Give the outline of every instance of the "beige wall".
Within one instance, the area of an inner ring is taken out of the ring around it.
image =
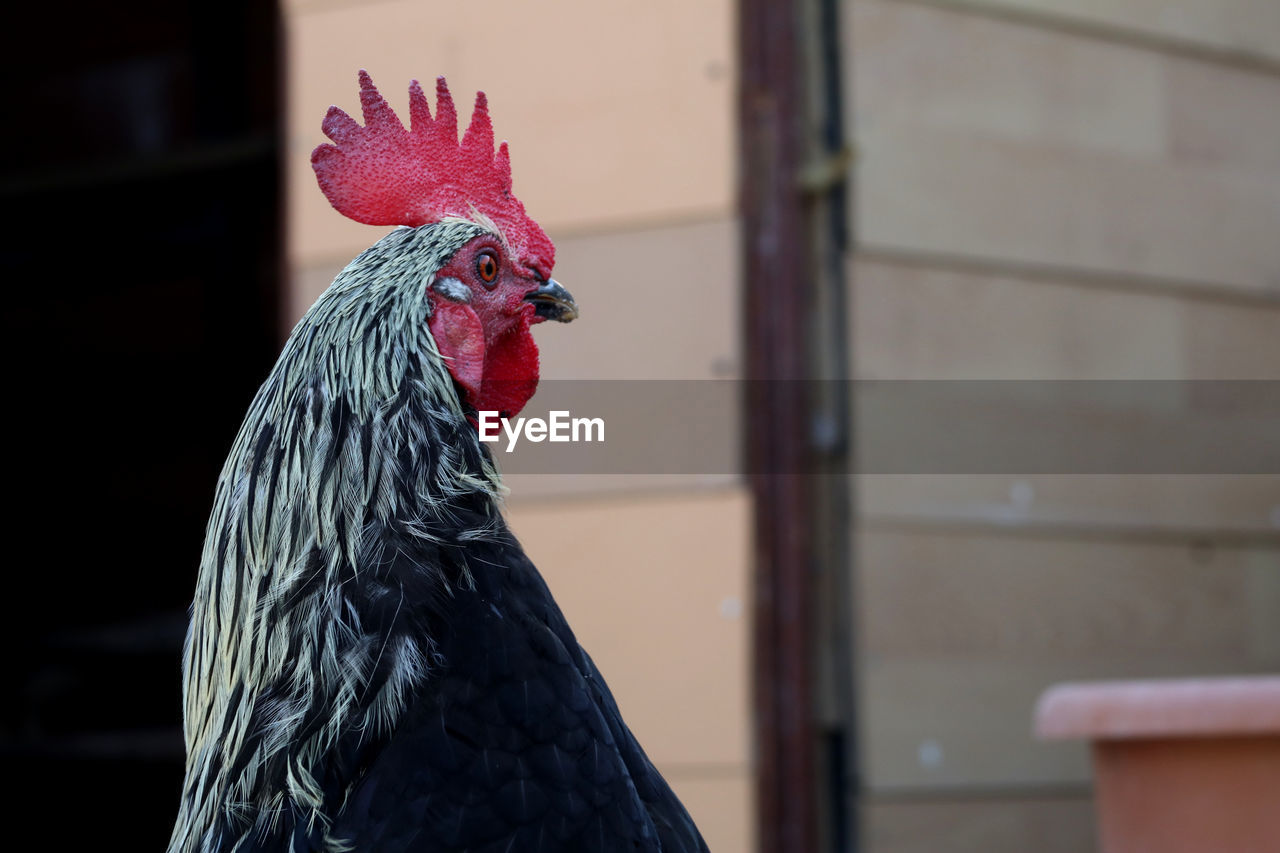
[[[1055,0],[853,0],[844,6],[846,105],[858,156],[853,199],[857,249],[850,259],[853,369],[858,376],[881,379],[1280,379],[1280,6],[1265,0],[1222,3],[1062,2]],[[1280,477],[1162,476],[867,476],[858,479],[857,662],[868,852],[1086,850],[1094,846],[1087,754],[1081,744],[1038,744],[1029,733],[1038,692],[1058,680],[1275,670],[1280,661],[1275,625],[1280,603]]]
[[[558,245],[556,275],[579,300],[583,317],[570,326],[537,329],[544,379],[692,379],[734,376],[738,368],[736,233],[734,221],[732,10],[728,0],[603,3],[575,0],[452,3],[295,0],[285,3],[288,42],[289,248],[292,282],[285,313],[291,326],[346,262],[385,231],[350,222],[331,209],[317,188],[308,163],[311,149],[325,141],[319,124],[331,102],[358,116],[356,69],[366,68],[395,109],[405,111],[408,81],[445,75],[464,117],[477,88],[487,92],[497,135],[511,145],[515,192]],[[580,639],[609,681],[626,719],[717,851],[747,851],[753,843],[747,746],[747,503],[744,490],[730,477],[700,478],[540,474],[510,477],[509,522],[550,585]]]
[[[464,116],[477,89],[487,92],[498,138],[510,142],[516,193],[553,238],[728,216],[732,205],[732,95],[730,6],[726,0],[688,5],[674,0],[604,4],[575,0],[525,3],[508,0],[442,5],[418,0],[316,0],[285,3],[289,57],[288,94],[290,258],[296,263],[342,262],[371,243],[369,228],[334,215],[316,192],[308,158],[312,148],[324,141],[319,124],[331,103],[358,115],[356,69],[365,67],[393,106],[404,113],[409,80],[445,76]]]

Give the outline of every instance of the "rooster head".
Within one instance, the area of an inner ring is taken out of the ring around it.
[[[544,320],[571,321],[578,313],[573,297],[550,276],[554,261],[554,245],[513,194],[510,161],[506,141],[496,149],[485,94],[478,92],[470,125],[459,142],[456,110],[443,76],[438,79],[435,117],[417,80],[410,83],[410,129],[406,129],[364,70],[359,74],[363,127],[337,106],[330,108],[321,127],[333,143],[316,147],[311,160],[322,190],[336,210],[361,223],[419,228],[458,218],[481,226],[484,232],[467,241],[423,283],[430,306],[428,325],[437,348],[469,408],[514,417],[534,393],[538,380],[538,352],[529,327]]]

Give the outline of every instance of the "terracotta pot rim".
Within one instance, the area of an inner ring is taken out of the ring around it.
[[[1274,734],[1280,735],[1280,676],[1238,676],[1230,677],[1116,681],[1058,684],[1042,693],[1035,712],[1035,733],[1043,739],[1081,738],[1094,740]]]

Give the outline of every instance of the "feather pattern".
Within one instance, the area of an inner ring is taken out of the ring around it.
[[[184,657],[185,723],[188,769],[171,851],[236,849],[229,840],[267,828],[285,812],[302,813],[323,834],[327,806],[314,765],[344,731],[359,730],[373,737],[391,730],[409,695],[433,665],[430,634],[406,624],[385,600],[407,595],[381,578],[359,578],[382,563],[383,529],[439,547],[494,537],[500,529],[500,478],[468,422],[428,330],[428,288],[435,271],[462,245],[486,230],[466,220],[453,219],[418,228],[398,228],[353,261],[300,322],[271,373],[254,400],[217,484]],[[447,572],[440,564],[420,566],[427,597],[444,597],[473,582],[463,559]],[[458,529],[458,504],[481,507],[466,529]],[[367,624],[371,613],[383,615],[384,625]]]

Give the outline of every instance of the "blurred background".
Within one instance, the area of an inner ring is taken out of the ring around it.
[[[357,112],[356,70],[364,67],[403,116],[409,80],[445,75],[460,107],[483,88],[500,138],[510,140],[516,193],[557,244],[557,276],[581,302],[581,321],[538,333],[544,379],[756,379],[745,313],[752,173],[742,163],[743,30],[756,4],[665,0],[431,3],[420,0],[241,2],[28,8],[7,34],[5,312],[19,504],[4,630],[11,661],[0,748],[24,791],[9,807],[54,817],[72,849],[112,835],[154,850],[168,837],[181,775],[179,652],[215,477],[245,409],[289,329],[344,264],[383,233],[338,216],[317,189],[308,160],[330,103]],[[831,229],[819,296],[803,303],[827,348],[808,356],[824,377],[890,380],[1211,380],[1280,380],[1280,5],[1271,0],[817,0],[807,4],[797,60],[805,85],[820,204],[804,214]],[[823,847],[881,853],[1095,849],[1087,746],[1034,740],[1031,710],[1043,689],[1062,680],[1273,672],[1280,666],[1280,475],[862,473],[848,468],[813,492],[812,645]],[[762,528],[758,486],[737,475],[530,474],[510,477],[509,520],[615,692],[627,720],[718,852],[752,851],[760,838],[756,789],[762,731],[755,725],[751,631]],[[745,410],[726,442],[744,444],[762,413]],[[655,410],[659,421],[698,415]]]

